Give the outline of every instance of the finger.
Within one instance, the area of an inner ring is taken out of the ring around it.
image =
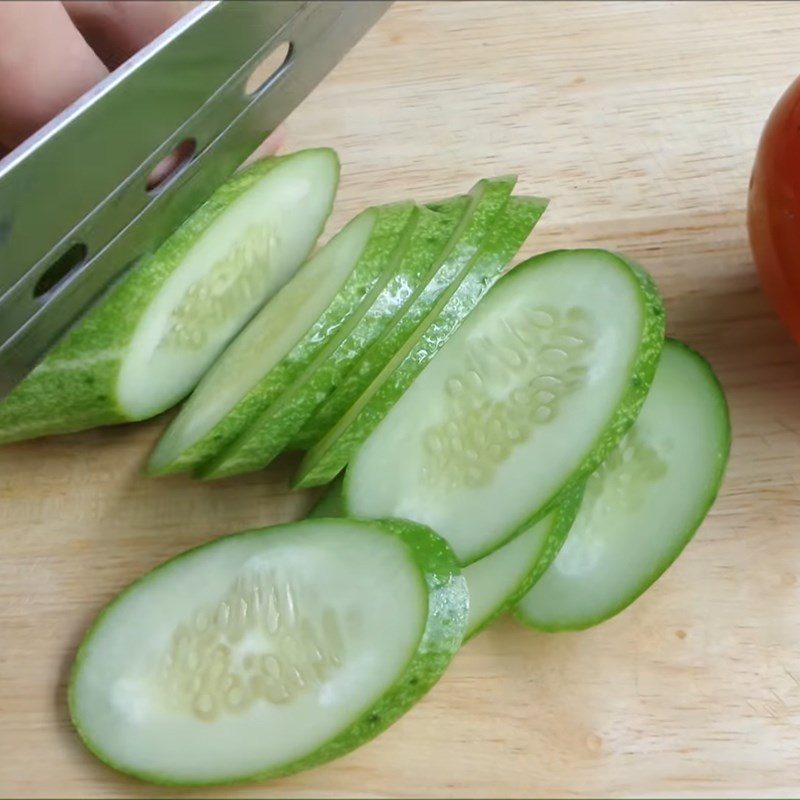
[[[177,21],[183,14],[185,9],[183,3],[164,0],[139,0],[135,3],[128,0],[65,0],[64,5],[75,25],[98,56],[109,69],[114,69],[125,61]]]
[[[50,0],[46,2],[0,2],[0,144],[11,149],[37,130],[104,77],[108,72],[72,23],[61,3]]]

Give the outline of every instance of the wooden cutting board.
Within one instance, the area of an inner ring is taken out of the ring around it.
[[[700,349],[714,365],[729,395],[734,429],[733,456],[720,499],[690,547],[657,585],[623,615],[585,634],[539,635],[504,620],[467,646],[431,694],[378,740],[336,763],[278,782],[197,793],[219,797],[708,795],[741,796],[796,794],[800,785],[800,497],[800,356],[771,314],[757,287],[743,226],[747,183],[757,137],[772,104],[799,70],[800,8],[792,3],[486,3],[398,3],[288,122],[288,147],[331,144],[343,157],[343,182],[331,230],[365,205],[410,196],[427,200],[466,190],[479,175],[519,172],[521,191],[550,196],[553,203],[524,252],[590,244],[620,249],[643,262],[655,275],[667,300],[670,332]],[[75,647],[92,616],[124,585],[169,556],[224,532],[302,517],[314,496],[287,492],[287,463],[258,475],[211,484],[141,478],[137,471],[164,422],[160,421],[12,446],[0,450],[0,792],[3,796],[162,797],[171,793],[119,777],[87,755],[70,729],[65,707],[65,681]]]

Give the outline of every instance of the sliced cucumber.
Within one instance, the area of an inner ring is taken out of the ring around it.
[[[508,543],[463,569],[469,593],[469,616],[464,640],[472,638],[486,628],[499,616],[512,608],[536,583],[553,562],[567,537],[581,503],[584,487],[579,485],[563,498],[558,507]],[[335,491],[323,498],[328,505],[322,508],[325,516],[335,516],[337,494]],[[338,493],[338,508],[342,509],[340,489]]]
[[[280,395],[326,345],[329,335],[347,323],[349,315],[384,277],[417,213],[412,202],[372,208],[362,212],[333,237],[261,311],[231,344],[205,376],[157,445],[148,463],[148,473],[155,475],[188,470],[209,459],[239,435],[254,417]]]
[[[526,625],[545,630],[579,630],[598,624],[625,609],[665,571],[691,539],[713,503],[721,483],[730,450],[730,423],[724,394],[709,365],[695,352],[675,341],[667,341],[652,388],[636,422],[614,452],[590,477],[581,508],[564,546],[551,566],[518,605],[517,615]]]
[[[311,520],[222,538],[170,560],[129,587],[100,614],[78,651],[68,697],[73,721],[88,748],[113,768],[157,783],[198,785],[273,777],[305,769],[340,756],[383,731],[435,683],[461,644],[467,613],[466,587],[449,547],[429,529],[398,521]]]
[[[471,206],[432,269],[419,293],[410,296],[390,327],[376,340],[338,384],[335,391],[322,406],[318,408],[292,443],[298,449],[307,449],[315,444],[346,412],[408,339],[430,311],[441,296],[453,283],[475,256],[488,231],[505,207],[516,181],[514,177],[480,180],[470,193]]]
[[[409,233],[401,256],[336,333],[327,337],[328,341],[309,366],[275,401],[250,420],[242,434],[228,446],[207,462],[199,465],[195,474],[202,478],[216,479],[263,468],[281,453],[362,353],[386,328],[403,306],[407,297],[417,291],[431,264],[446,245],[459,221],[468,210],[469,200],[465,197],[456,197],[440,205],[437,211],[419,207],[415,226]]]
[[[503,278],[388,413],[349,464],[344,486],[345,508],[355,517],[402,517],[429,525],[446,538],[464,565],[485,556],[530,525],[557,502],[558,494],[585,480],[619,441],[637,416],[651,382],[664,339],[664,311],[656,287],[643,271],[620,256],[601,250],[558,251],[533,258]],[[387,470],[387,453],[391,454],[391,468]]]
[[[419,374],[478,303],[522,245],[546,207],[546,201],[539,198],[512,197],[502,215],[490,229],[474,258],[437,301],[410,338],[372,381],[349,410],[304,458],[293,483],[299,488],[328,484],[346,465],[357,449],[373,431]]]
[[[329,215],[338,182],[339,163],[333,150],[319,148],[259,162],[225,184],[157,250],[131,270],[0,405],[0,442],[4,442],[147,418],[162,412],[184,397],[253,313],[288,280],[310,252]]]
[[[580,506],[584,488],[581,484],[561,500],[559,506],[514,539],[487,556],[462,569],[469,593],[469,614],[464,639],[468,640],[486,628],[499,616],[514,607],[552,563],[567,536]],[[309,512],[309,518],[336,518],[345,516],[342,494],[343,479],[340,475],[330,486]]]

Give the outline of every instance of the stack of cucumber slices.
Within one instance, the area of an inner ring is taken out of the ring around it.
[[[0,442],[152,417],[190,395],[149,456],[149,475],[185,472],[210,480],[262,469],[284,450],[305,450],[293,485],[329,487],[307,520],[224,537],[168,561],[126,589],[100,614],[77,653],[69,695],[72,718],[86,745],[110,766],[153,782],[198,785],[273,777],[311,767],[344,754],[389,726],[437,681],[462,644],[507,611],[539,631],[580,630],[621,612],[665,571],[699,527],[718,493],[731,443],[725,395],[707,363],[684,344],[665,338],[665,312],[656,286],[640,265],[606,250],[565,250],[538,255],[503,274],[547,206],[541,198],[513,195],[513,176],[480,180],[467,194],[425,205],[403,201],[366,209],[308,258],[331,208],[339,175],[335,153],[319,148],[261,162],[233,178],[166,242],[113,289],[0,406]]]

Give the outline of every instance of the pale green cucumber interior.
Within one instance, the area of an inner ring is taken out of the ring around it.
[[[156,470],[167,464],[210,431],[302,337],[328,306],[347,279],[365,247],[377,218],[377,212],[369,209],[352,220],[300,269],[293,279],[269,302],[239,335],[207,373],[156,447],[149,465]]]
[[[521,618],[540,628],[582,628],[608,617],[625,606],[649,586],[677,556],[702,519],[715,497],[727,455],[729,431],[725,402],[715,378],[703,360],[682,345],[667,342],[650,392],[636,423],[619,446],[590,478],[579,513],[557,558],[519,605]]]
[[[178,268],[169,277],[142,316],[121,362],[117,390],[120,409],[132,418],[145,418],[166,409],[186,395],[232,338],[263,303],[288,281],[310,252],[330,210],[338,179],[337,163],[328,151],[309,151],[278,164],[223,211],[193,245]]]
[[[645,310],[641,289],[629,266],[611,253],[590,250],[557,252],[540,258],[500,280],[386,415],[352,460],[344,481],[347,510],[356,517],[400,517],[427,524],[448,540],[462,563],[469,563],[493,550],[549,501],[591,453],[600,434],[613,415],[630,384],[644,326]]]
[[[372,525],[346,520],[325,520],[226,537],[174,559],[129,588],[101,616],[78,653],[70,696],[72,718],[88,746],[115,768],[155,780],[198,783],[231,780],[260,773],[303,757],[348,728],[397,681],[418,647],[426,623],[428,597],[424,580],[405,545],[396,537],[380,533]]]
[[[463,573],[469,591],[469,614],[465,638],[469,636],[496,612],[532,571],[556,519],[555,511],[500,548],[463,569]]]

